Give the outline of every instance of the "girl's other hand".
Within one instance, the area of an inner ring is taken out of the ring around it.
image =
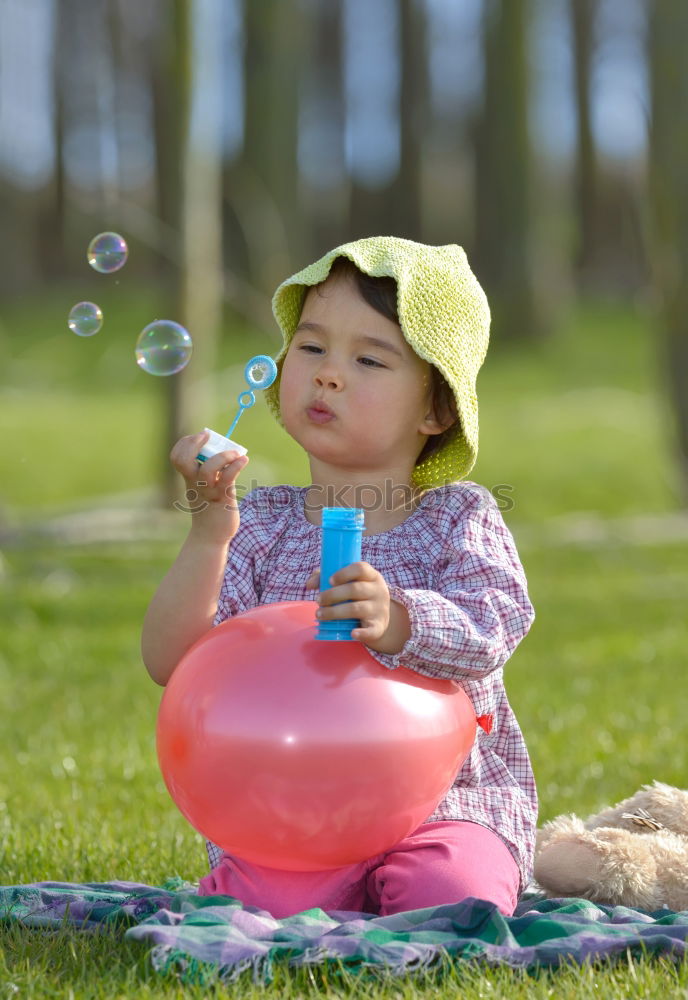
[[[235,451],[222,452],[200,464],[196,458],[202,446],[208,438],[208,432],[183,437],[175,444],[170,454],[170,459],[175,469],[183,476],[186,486],[186,505],[178,505],[192,514],[192,532],[200,537],[224,542],[234,537],[239,527],[240,520],[236,490],[236,481],[239,474],[248,463],[248,456],[241,456]]]
[[[352,638],[371,644],[385,635],[390,621],[390,596],[388,587],[382,575],[368,562],[358,561],[340,569],[335,573],[330,581],[325,581],[326,589],[321,590],[318,599],[320,606],[317,616],[320,621],[331,621],[346,618],[355,618],[360,620],[361,626],[352,630]],[[307,586],[316,575],[314,574],[309,579]]]
[[[320,607],[316,614],[317,620],[322,621],[356,618],[360,620],[360,627],[353,629],[351,633],[352,638],[360,641],[377,652],[395,654],[401,651],[411,634],[410,621],[405,607],[392,599],[386,582],[380,573],[367,562],[359,561],[342,568],[335,573],[329,582],[329,588],[319,592],[318,601]],[[306,589],[318,589],[320,585],[320,571],[316,570],[307,578]]]

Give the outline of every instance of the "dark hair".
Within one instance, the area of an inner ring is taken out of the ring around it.
[[[400,326],[397,303],[397,287],[396,280],[389,276],[378,277],[369,275],[359,270],[353,262],[344,257],[339,257],[333,263],[329,273],[348,275],[355,279],[359,293],[366,303],[382,315]],[[439,420],[451,420],[451,424],[441,433],[429,436],[415,463],[417,466],[441,447],[447,439],[455,434],[457,424],[460,424],[453,391],[435,364],[430,364],[431,380],[430,392],[434,409]]]

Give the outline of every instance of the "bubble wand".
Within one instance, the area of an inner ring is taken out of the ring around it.
[[[241,455],[247,454],[247,449],[231,439],[230,436],[244,411],[254,405],[256,400],[253,389],[266,389],[272,384],[277,376],[277,367],[271,356],[259,355],[250,359],[244,368],[244,377],[250,389],[241,392],[237,398],[239,409],[225,436],[219,434],[209,428],[203,428],[210,435],[196,457],[198,462],[202,463],[222,451],[235,450]]]

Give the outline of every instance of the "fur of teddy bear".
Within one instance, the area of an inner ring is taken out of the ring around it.
[[[584,820],[572,814],[560,816],[545,824],[537,833],[534,877],[548,896],[578,896],[602,903],[654,910],[665,907],[677,911],[688,909],[688,791],[658,782],[644,786],[631,797]]]

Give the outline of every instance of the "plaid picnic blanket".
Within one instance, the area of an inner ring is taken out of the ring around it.
[[[688,913],[665,910],[649,913],[634,909],[598,905],[583,899],[545,899],[535,894],[524,894],[513,917],[504,918],[491,903],[472,899],[455,904],[417,910],[385,917],[349,912],[329,912],[313,909],[285,919],[275,919],[268,913],[223,896],[198,896],[195,887],[178,879],[159,887],[120,881],[80,884],[49,882],[0,887],[0,923],[17,922],[29,927],[55,929],[67,924],[89,931],[113,925],[124,928],[124,936],[152,944],[151,959],[156,970],[175,972],[188,981],[205,981],[211,974],[232,982],[248,969],[256,980],[271,980],[273,963],[279,959],[294,967],[337,961],[353,972],[377,967],[395,975],[426,968],[444,960],[479,959],[489,963],[531,969],[631,954],[685,956],[688,946]]]

